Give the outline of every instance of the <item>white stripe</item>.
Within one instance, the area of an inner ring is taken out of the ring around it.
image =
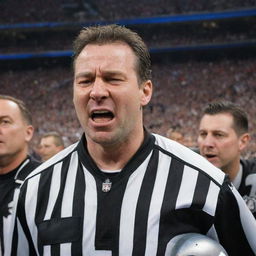
[[[56,202],[60,187],[61,173],[62,161],[54,166],[51,182],[48,204],[44,220],[49,220],[51,217],[54,206]]]
[[[36,249],[37,255],[38,253],[37,249],[38,233],[37,226],[34,219],[36,210],[37,201],[38,189],[40,177],[42,175],[38,175],[32,179],[28,180],[27,185],[27,189],[25,201],[25,209],[26,219],[30,232],[32,239]]]
[[[18,238],[17,252],[17,256],[25,256],[29,255],[29,249],[28,242],[26,238],[20,223],[18,219],[17,221],[17,226],[19,240]],[[10,256],[12,254],[5,254],[6,256]]]
[[[169,172],[170,164],[171,160],[169,156],[164,155],[161,153],[159,153],[159,161],[156,178],[152,196],[150,206],[148,220],[147,232],[146,247],[145,256],[149,256],[156,255],[158,244],[159,223],[161,207],[163,199],[166,186],[166,184]]]
[[[72,255],[71,252],[71,243],[63,243],[65,244],[61,244],[60,247],[60,255],[66,255],[64,256]]]
[[[14,194],[12,203],[13,207],[12,214],[8,216],[7,220],[6,218],[7,223],[5,223],[5,218],[3,218],[3,234],[7,234],[9,235],[4,235],[4,244],[5,248],[4,255],[8,256],[11,255],[11,251],[13,234],[15,224],[15,220],[16,216],[17,206],[19,195],[20,190],[21,189],[17,188],[14,190]]]
[[[256,253],[256,234],[255,236],[256,228],[256,222],[251,212],[247,206],[245,202],[237,190],[236,190],[232,185],[231,190],[235,197],[239,207],[240,217],[242,226],[246,237],[250,245],[255,255]]]
[[[49,245],[45,245],[43,248],[43,255],[46,256],[51,256],[51,246]]]
[[[73,202],[74,195],[74,191],[76,179],[77,172],[78,166],[78,159],[77,152],[73,152],[71,156],[71,158],[68,171],[67,174],[64,192],[62,205],[61,212],[61,217],[68,217],[72,216]]]
[[[198,171],[195,170],[190,167],[186,166],[185,165],[182,177],[182,179],[176,204],[175,208],[178,209],[183,208],[187,208],[191,206],[193,199],[195,189],[198,176]]]
[[[215,214],[218,198],[219,193],[220,189],[215,183],[211,181],[210,184],[205,204],[203,208],[203,212],[204,211],[212,216],[216,215]]]
[[[85,180],[86,187],[85,196],[85,203],[84,221],[83,232],[83,251],[85,254],[94,251],[94,247],[95,231],[96,224],[97,202],[97,195],[96,191],[97,191],[96,183],[93,176],[84,168]]]
[[[133,247],[134,226],[136,209],[138,199],[141,187],[142,181],[144,177],[147,167],[150,158],[152,154],[150,154],[140,167],[130,176],[125,192],[122,205],[121,211],[120,226],[119,249],[119,255],[126,256],[132,255]]]

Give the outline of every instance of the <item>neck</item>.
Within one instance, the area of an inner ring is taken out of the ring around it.
[[[232,181],[234,180],[236,176],[239,171],[240,165],[240,158],[238,159],[231,164],[227,166],[222,168],[222,169],[225,173],[229,175],[230,180]]]
[[[94,160],[97,165],[100,169],[113,170],[117,170],[122,169],[137,151],[143,142],[144,138],[144,131],[143,129],[135,136],[131,136],[126,140],[116,144],[108,146],[102,145],[94,142],[89,139],[87,141],[88,152]]]
[[[25,160],[27,156],[27,152],[23,152],[19,154],[14,156],[8,156],[0,158],[0,174],[5,174],[10,172],[16,168]]]

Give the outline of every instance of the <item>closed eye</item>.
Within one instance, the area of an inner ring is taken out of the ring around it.
[[[82,79],[84,80],[80,80],[79,79],[78,84],[82,86],[86,86],[90,85],[93,81],[90,79]]]

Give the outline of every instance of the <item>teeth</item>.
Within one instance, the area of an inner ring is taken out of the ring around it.
[[[99,110],[97,111],[92,112],[95,114],[101,114],[108,113],[110,111],[101,110]]]

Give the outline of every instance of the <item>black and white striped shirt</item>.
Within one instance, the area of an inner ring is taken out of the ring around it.
[[[191,232],[205,234],[220,242],[230,256],[239,255],[251,256],[256,254],[256,222],[239,194],[226,178],[223,172],[216,168],[203,158],[180,144],[155,134],[147,134],[143,144],[121,172],[113,176],[109,176],[101,171],[90,157],[86,148],[86,141],[84,135],[79,142],[67,148],[39,167],[29,176],[21,188],[17,211],[17,225],[19,241],[14,241],[12,255],[49,255],[77,256],[81,255],[106,256],[141,256],[168,255],[166,249],[171,239],[178,234]]]
[[[15,208],[14,201],[15,192],[28,175],[33,170],[40,165],[40,163],[28,155],[25,160],[17,167],[9,172],[5,174],[0,175],[0,255],[4,255],[5,246],[9,245],[13,231],[14,219],[13,213]]]

